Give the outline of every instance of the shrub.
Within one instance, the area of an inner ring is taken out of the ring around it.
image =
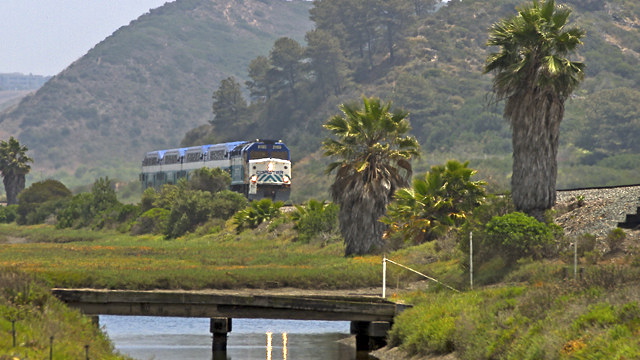
[[[175,238],[184,235],[186,232],[193,231],[198,225],[203,224],[209,219],[212,207],[212,197],[211,193],[199,190],[193,191],[182,191],[171,207],[169,218],[164,233],[167,238]]]
[[[502,255],[508,263],[513,264],[520,258],[529,257],[536,259],[540,259],[550,254],[551,246],[560,230],[556,225],[548,225],[541,222],[532,217],[520,212],[516,212],[501,216],[495,217],[485,225],[486,243],[482,245],[492,249],[494,253]]]
[[[166,209],[158,208],[153,208],[141,214],[134,223],[131,228],[131,235],[137,235],[151,233],[156,234],[160,234],[164,233],[168,222],[170,211]]]
[[[91,193],[93,197],[91,205],[92,209],[92,213],[96,214],[100,212],[108,209],[119,204],[115,190],[113,182],[107,177],[103,178],[100,178],[95,181],[92,187]]]
[[[158,197],[158,193],[156,191],[153,187],[150,187],[146,189],[142,192],[140,206],[142,212],[145,212],[155,207],[154,204],[156,201]]]
[[[118,204],[103,212],[100,215],[95,221],[94,226],[97,228],[115,228],[122,232],[128,231],[129,226],[137,219],[140,214],[140,207],[132,204],[122,204],[118,203]]]
[[[0,206],[0,223],[10,223],[16,220],[17,217],[17,213],[18,205],[10,205],[6,206]]]
[[[214,193],[211,206],[211,218],[227,219],[231,218],[234,214],[247,206],[248,202],[245,196],[239,193],[228,190],[224,190]]]
[[[615,228],[608,233],[606,238],[606,242],[609,248],[609,252],[615,252],[621,250],[625,239],[626,239],[626,233],[620,228]]]
[[[72,227],[77,228],[88,226],[93,218],[93,215],[91,207],[93,200],[93,195],[90,193],[81,193],[74,196],[71,200],[67,201],[63,207],[58,211],[56,227],[60,229]]]
[[[156,195],[153,201],[153,207],[163,208],[167,209],[171,209],[171,208],[177,199],[180,195],[180,188],[176,185],[165,184],[161,187],[159,192],[156,193],[154,189],[153,193]],[[151,190],[150,192],[145,191],[146,195],[151,195]]]
[[[17,210],[17,215],[16,222],[22,225],[42,223],[62,205],[61,199],[71,198],[72,192],[63,184],[56,180],[49,179],[44,181],[35,183],[20,193],[18,197],[19,203]]]
[[[333,203],[320,202],[314,199],[312,199],[302,206],[296,206],[296,210],[293,212],[292,217],[295,223],[294,229],[298,231],[298,239],[303,242],[307,242],[318,236],[330,237],[338,230],[338,218],[339,206]]]
[[[261,200],[252,202],[249,207],[239,211],[233,216],[233,224],[237,226],[237,232],[240,232],[246,228],[255,228],[263,222],[274,218],[280,215],[280,208],[285,204],[281,201],[274,202],[270,199],[263,199]]]
[[[196,190],[207,191],[213,194],[228,188],[231,182],[231,177],[227,172],[219,168],[203,168],[205,167],[195,170],[189,174],[189,179],[187,183],[187,188],[190,190]]]

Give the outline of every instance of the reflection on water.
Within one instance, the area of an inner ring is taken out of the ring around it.
[[[296,360],[300,359],[311,360],[352,360],[356,358],[355,349],[338,341],[349,337],[349,322],[320,321],[269,320],[261,319],[233,319],[233,331],[229,334],[227,348],[227,360]],[[105,329],[118,351],[139,360],[169,360],[180,359],[189,360],[212,359],[212,337],[209,331],[209,319],[190,318],[137,317],[113,316],[100,316],[100,323]]]

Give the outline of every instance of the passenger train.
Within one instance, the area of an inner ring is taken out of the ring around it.
[[[290,195],[291,177],[291,161],[289,148],[281,141],[269,140],[256,140],[254,141],[240,141],[173,149],[151,151],[146,153],[142,165],[142,170],[140,177],[143,189],[153,187],[157,189],[166,184],[175,184],[179,179],[184,178],[188,179],[192,171],[203,167],[223,169],[231,175],[231,182],[230,189],[243,194],[250,200],[269,198],[275,201],[287,201]]]

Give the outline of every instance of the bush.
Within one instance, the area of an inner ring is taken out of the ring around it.
[[[615,252],[621,250],[625,239],[626,239],[626,233],[620,228],[615,228],[608,233],[606,238],[606,242],[609,247],[609,252]]]
[[[189,179],[187,183],[187,188],[190,190],[196,190],[207,191],[213,194],[228,188],[231,182],[231,176],[225,171],[219,168],[203,168],[205,167],[195,170],[189,174]]]
[[[233,216],[233,222],[237,227],[237,232],[240,232],[246,228],[255,228],[263,222],[270,220],[280,215],[280,208],[285,204],[281,201],[274,202],[270,199],[263,199],[261,200],[252,202],[249,207],[239,211]]]
[[[232,217],[234,214],[247,206],[248,202],[245,196],[239,193],[228,190],[223,190],[214,194],[212,201],[210,218],[217,218],[226,220]]]
[[[71,191],[63,184],[56,180],[49,179],[44,181],[35,183],[20,193],[18,197],[19,203],[17,210],[17,215],[16,222],[21,225],[25,225],[43,223],[48,217],[56,212],[59,207],[63,204],[60,200],[70,198],[72,195]]]
[[[193,231],[198,225],[203,224],[209,219],[212,208],[213,198],[211,193],[203,191],[197,190],[195,191],[181,191],[181,194],[175,200],[171,208],[166,228],[164,233],[167,238],[175,238],[181,236],[190,231]]]
[[[60,229],[69,227],[78,228],[88,226],[93,218],[91,206],[93,202],[93,195],[90,193],[81,193],[74,196],[71,200],[67,201],[63,207],[58,211],[56,227]]]
[[[0,223],[10,223],[16,220],[17,217],[17,213],[18,205],[10,205],[6,206],[0,206]]]
[[[298,239],[303,242],[307,242],[318,236],[330,237],[338,230],[338,218],[339,206],[333,203],[320,202],[314,199],[312,199],[302,206],[296,206],[296,211],[291,215],[295,222],[294,228],[298,231],[299,236]]]
[[[514,264],[519,259],[526,257],[531,257],[535,259],[539,259],[551,254],[551,247],[561,230],[557,225],[548,225],[541,222],[532,217],[520,212],[515,212],[502,216],[495,217],[485,225],[485,231],[486,234],[485,243],[480,246],[492,249],[495,255],[502,255],[507,263]]]
[[[141,214],[131,227],[131,235],[137,235],[150,233],[157,234],[161,234],[165,232],[170,214],[170,210],[159,208],[153,208]]]

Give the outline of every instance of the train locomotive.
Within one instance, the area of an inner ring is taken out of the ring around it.
[[[166,184],[175,184],[180,179],[185,177],[188,181],[191,171],[205,167],[210,168],[219,168],[228,172],[231,176],[230,190],[244,194],[249,200],[256,200],[267,198],[277,201],[287,201],[290,195],[291,177],[291,161],[289,148],[281,141],[269,140],[256,140],[254,141],[239,141],[182,148],[150,151],[146,153],[142,165],[142,170],[140,177],[143,189],[153,187],[157,189]]]

